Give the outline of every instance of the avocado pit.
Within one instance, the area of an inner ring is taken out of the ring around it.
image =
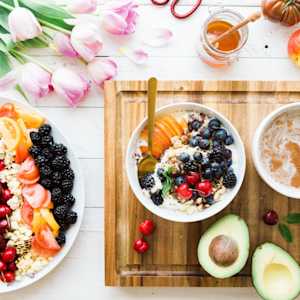
[[[235,240],[228,236],[224,235],[217,235],[211,242],[209,248],[209,255],[210,257],[218,266],[225,267],[231,266],[237,259],[239,255],[238,245],[237,244]]]

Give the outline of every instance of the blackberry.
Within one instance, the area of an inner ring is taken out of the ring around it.
[[[61,156],[66,154],[67,153],[67,149],[66,146],[65,146],[62,144],[54,144],[52,147],[53,154],[54,152],[57,156]]]
[[[65,222],[67,215],[69,211],[69,207],[66,205],[60,205],[53,209],[53,214],[56,221],[58,221],[59,225],[60,223],[64,224],[68,222]]]
[[[44,147],[48,147],[52,145],[53,143],[53,137],[48,135],[46,136],[42,136],[40,143],[41,146]]]
[[[67,179],[63,179],[65,180],[62,180],[61,184],[61,188],[63,192],[71,192],[73,188],[73,181]]]
[[[195,200],[199,198],[199,192],[195,190],[193,190],[192,193],[192,199]]]
[[[61,170],[65,168],[68,168],[70,164],[70,162],[68,158],[64,156],[57,156],[57,157],[53,159],[52,164],[52,168],[53,166],[54,170]]]
[[[66,222],[64,223],[69,224],[75,224],[77,220],[78,217],[76,212],[72,211],[69,211],[66,216],[66,220],[65,220]]]
[[[219,162],[223,161],[224,157],[223,148],[219,146],[220,147],[215,147],[209,154],[208,156],[210,161],[214,161]]]
[[[74,176],[74,171],[72,169],[68,168],[69,169],[65,169],[62,173],[62,177],[65,179],[72,180],[74,180],[75,174]]]
[[[63,230],[59,230],[59,233],[57,237],[56,238],[57,243],[61,246],[63,246],[65,244],[66,240],[65,232]]]
[[[46,178],[45,178],[41,180],[40,183],[45,189],[50,190],[52,186],[52,183],[50,179]]]
[[[54,186],[59,186],[61,183],[62,177],[61,173],[56,171],[57,172],[53,172],[52,177],[52,182]]]
[[[42,165],[39,169],[41,177],[43,178],[47,178],[51,176],[52,172],[51,168],[47,165]]]
[[[42,155],[46,158],[48,159],[46,160],[51,160],[55,157],[54,156],[50,149],[49,148],[44,148],[42,151]]]
[[[30,138],[32,142],[34,145],[38,145],[40,143],[41,137],[39,133],[34,131],[32,132],[30,132]]]
[[[145,189],[150,190],[153,186],[154,188],[155,182],[155,181],[152,175],[152,173],[149,173],[140,178],[140,184],[142,188],[143,189]]]
[[[38,131],[41,136],[46,136],[50,134],[52,128],[51,127],[49,124],[45,124],[41,126]]]
[[[71,194],[66,194],[62,196],[62,200],[63,204],[67,205],[68,207],[72,207],[74,205],[75,201],[75,199],[73,195]]]
[[[227,188],[232,188],[236,185],[237,181],[237,179],[236,175],[232,172],[228,173],[224,176],[223,181],[223,185]]]
[[[47,164],[47,160],[43,155],[39,155],[35,160],[35,162],[37,165],[37,166],[41,168],[41,167],[46,165]]]
[[[53,202],[55,206],[60,206],[58,205],[62,204],[62,192],[60,188],[56,187],[52,189],[51,194],[51,199]]]
[[[30,146],[29,153],[33,158],[35,158],[39,155],[41,154],[40,148],[34,145],[31,147]]]
[[[190,161],[185,163],[184,163],[183,168],[186,172],[187,171],[197,172],[199,168],[196,162],[192,161]]]
[[[232,151],[231,150],[226,148],[225,150],[224,148],[224,157],[227,159],[231,159],[232,157]]]
[[[162,196],[162,192],[160,191],[157,192],[151,195],[151,199],[156,206],[157,206],[161,205],[164,201],[163,197]]]

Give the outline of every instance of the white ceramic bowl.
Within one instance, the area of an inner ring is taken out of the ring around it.
[[[300,102],[285,105],[277,109],[265,117],[259,125],[257,129],[253,138],[252,145],[252,155],[255,167],[261,178],[273,189],[279,193],[288,197],[293,198],[300,199],[300,190],[293,187],[288,186],[275,181],[263,165],[261,158],[260,148],[261,142],[262,137],[265,131],[275,118],[276,118],[282,114],[288,112],[298,110],[300,111]]]
[[[153,213],[165,219],[178,222],[193,222],[206,219],[216,214],[225,208],[234,198],[238,192],[244,179],[246,163],[244,145],[237,131],[228,119],[216,111],[206,106],[194,103],[184,103],[173,104],[165,106],[159,109],[156,114],[158,115],[167,113],[171,113],[175,111],[191,111],[202,112],[211,116],[219,118],[223,125],[233,136],[235,143],[230,148],[233,153],[233,164],[232,166],[237,176],[237,183],[235,187],[226,191],[222,196],[220,200],[202,211],[192,214],[188,214],[172,210],[162,207],[154,205],[152,201],[147,197],[143,193],[138,180],[136,159],[134,159],[134,155],[139,137],[141,132],[146,125],[148,119],[144,119],[133,132],[128,145],[126,157],[126,169],[129,183],[135,195],[144,206]]]
[[[26,104],[1,97],[0,100],[0,105],[8,102],[17,104],[18,106],[26,108],[27,110],[35,112],[43,116],[52,127],[52,131],[54,138],[55,142],[60,142],[66,145],[68,149],[68,157],[71,162],[71,166],[74,171],[75,175],[73,194],[76,199],[73,210],[77,212],[78,216],[77,222],[73,225],[68,230],[66,234],[66,243],[61,250],[53,259],[53,260],[33,277],[32,278],[26,277],[21,281],[16,281],[8,285],[0,283],[0,293],[4,293],[14,291],[25,287],[36,282],[52,271],[63,259],[67,254],[70,250],[79,232],[80,226],[82,222],[85,204],[84,181],[79,164],[79,162],[71,148],[70,144],[66,138],[63,134],[50,119],[42,113],[36,109]]]

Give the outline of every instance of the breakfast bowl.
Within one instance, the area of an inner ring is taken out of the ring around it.
[[[147,150],[147,117],[142,121],[133,132],[128,144],[126,156],[126,170],[130,187],[141,204],[155,215],[168,220],[178,222],[194,222],[206,219],[218,213],[231,203],[237,194],[244,179],[246,164],[244,145],[237,131],[228,119],[213,109],[203,105],[195,103],[182,102],[165,106],[157,110],[154,129],[152,154],[158,161],[154,172],[139,178],[137,168],[139,162]]]
[[[259,125],[254,135],[252,143],[252,155],[255,167],[261,178],[273,189],[284,196],[297,199],[300,199],[300,169],[299,171],[300,161],[300,102],[282,106],[265,117]]]

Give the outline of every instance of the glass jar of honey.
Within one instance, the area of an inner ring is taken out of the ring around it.
[[[244,26],[238,30],[228,35],[218,42],[213,44],[212,43],[213,40],[245,19],[240,14],[230,10],[223,10],[216,12],[209,17],[204,24],[202,30],[200,37],[200,41],[197,42],[197,51],[203,61],[213,67],[222,67],[230,65],[237,58],[240,51],[245,44],[248,38],[248,25]]]

